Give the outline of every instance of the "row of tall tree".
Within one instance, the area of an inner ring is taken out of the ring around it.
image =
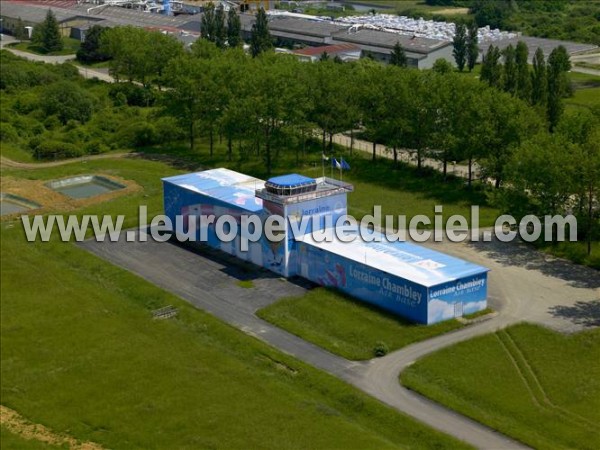
[[[239,16],[234,8],[230,8],[227,15],[222,4],[217,7],[211,2],[206,5],[203,13],[201,24],[201,29],[202,37],[207,40],[215,43],[218,48],[232,47],[236,47],[242,44],[241,35],[241,22]]]
[[[240,48],[220,48],[208,39],[198,40],[187,53],[172,37],[140,32],[108,30],[101,40],[111,57],[111,70],[128,80],[168,87],[161,96],[164,114],[173,117],[186,132],[191,148],[195,148],[198,135],[208,136],[211,155],[215,150],[215,139],[226,139],[227,157],[260,158],[269,173],[282,153],[294,150],[299,159],[304,145],[320,129],[324,154],[331,150],[335,133],[358,129],[375,144],[380,143],[389,147],[397,165],[401,147],[411,149],[420,170],[426,157],[439,159],[445,176],[451,162],[465,161],[469,168],[468,184],[472,183],[474,162],[479,164],[483,178],[493,179],[496,187],[506,186],[505,191],[531,196],[539,206],[538,212],[563,209],[575,198],[580,212],[587,209],[588,223],[593,224],[597,214],[595,204],[599,187],[594,179],[600,179],[599,153],[593,143],[597,136],[598,118],[593,115],[573,119],[567,128],[558,116],[554,125],[539,112],[538,105],[548,105],[549,85],[564,75],[566,68],[561,50],[555,51],[547,64],[534,63],[533,73],[526,64],[527,49],[521,44],[500,63],[489,65],[488,54],[482,73],[483,83],[455,72],[443,70],[421,71],[403,69],[401,54],[397,57],[399,64],[384,66],[366,58],[357,62],[340,64],[326,58],[317,63],[304,63],[289,55],[280,55],[262,50],[249,56]],[[562,187],[552,204],[546,199],[555,184]],[[566,132],[573,125],[590,130],[575,136]],[[562,174],[562,181],[554,184],[541,174]],[[547,133],[548,127],[563,136],[557,141]],[[547,81],[544,89],[538,89],[537,78]],[[559,156],[560,145],[570,143]],[[566,166],[565,160],[581,161]],[[162,58],[155,57],[161,47]],[[119,39],[133,40],[128,45]],[[143,52],[150,47],[152,55]]]
[[[510,45],[501,51],[498,47],[491,45],[483,58],[481,73],[481,80],[486,82],[490,86],[501,89],[533,105],[545,108],[549,128],[552,132],[558,124],[564,111],[564,105],[563,98],[570,94],[570,84],[566,75],[571,68],[568,52],[563,46],[556,47],[550,54],[546,63],[543,50],[538,48],[534,56],[531,70],[528,62],[529,49],[523,41],[519,41],[516,47]]]
[[[462,72],[466,65],[469,71],[472,71],[476,64],[479,55],[478,34],[478,28],[477,24],[473,22],[468,27],[463,23],[456,24],[456,29],[455,36],[453,40],[453,54],[457,66],[460,72]]]

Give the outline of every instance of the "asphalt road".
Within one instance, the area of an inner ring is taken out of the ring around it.
[[[266,271],[239,265],[232,257],[213,251],[195,251],[170,243],[158,243],[151,240],[144,242],[129,242],[101,243],[89,240],[81,244],[84,248],[109,261],[133,272],[247,333],[291,355],[350,383],[396,409],[479,448],[492,449],[526,448],[523,445],[489,428],[406,389],[398,381],[399,373],[416,360],[443,347],[526,320],[540,323],[562,331],[576,331],[585,326],[568,317],[549,313],[553,306],[559,304],[566,308],[573,307],[578,302],[588,303],[600,300],[600,279],[596,271],[547,257],[526,246],[517,243],[509,245],[496,242],[475,244],[429,244],[435,248],[491,267],[489,292],[490,304],[498,313],[494,318],[403,348],[384,357],[364,362],[350,361],[331,353],[256,317],[255,311],[285,296],[301,294],[307,286],[279,278]],[[239,279],[252,279],[256,288],[244,289],[236,284]]]

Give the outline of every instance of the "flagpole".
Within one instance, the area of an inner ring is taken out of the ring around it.
[[[340,158],[340,181],[343,181],[343,158]]]
[[[326,154],[322,153],[322,177],[325,178],[325,155]]]

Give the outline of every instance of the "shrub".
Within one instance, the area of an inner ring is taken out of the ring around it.
[[[113,83],[110,88],[109,95],[116,106],[122,105],[123,95],[127,100],[127,105],[144,107],[153,105],[155,101],[155,93],[150,89],[145,88],[132,83]]]
[[[0,122],[0,141],[5,142],[16,142],[20,139],[17,131],[10,123]]]
[[[52,130],[60,127],[61,125],[60,121],[56,115],[52,115],[47,117],[44,121],[44,127],[48,130]]]
[[[101,142],[97,140],[93,140],[86,143],[83,148],[84,148],[84,153],[87,154],[99,154],[108,151],[108,147],[104,144]]]
[[[127,148],[149,146],[159,143],[158,136],[153,125],[144,121],[135,122],[128,124],[118,132],[116,140],[121,146]]]
[[[50,140],[41,140],[35,149],[35,156],[39,159],[62,158],[76,157],[84,155],[82,148],[73,144],[67,142]]]
[[[66,124],[71,120],[76,120],[82,123],[86,122],[91,118],[94,106],[94,99],[89,93],[73,82],[63,81],[54,84],[47,88],[42,96],[40,103],[45,114],[49,115],[56,114],[61,123]]]
[[[160,117],[154,122],[157,138],[158,143],[163,143],[176,142],[185,139],[187,135],[185,131],[181,127],[177,120],[172,117]]]
[[[375,345],[373,349],[373,353],[375,357],[381,357],[386,355],[389,351],[388,345],[381,341],[380,341],[375,344]]]

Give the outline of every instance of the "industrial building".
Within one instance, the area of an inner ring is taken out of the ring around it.
[[[329,45],[317,47],[308,47],[291,52],[301,61],[313,62],[317,61],[325,54],[332,58],[338,58],[344,62],[354,61],[360,59],[362,55],[362,49],[356,45],[348,43],[344,44]]]
[[[357,238],[349,242],[333,238],[331,223],[335,224],[338,218],[347,215],[347,193],[354,191],[352,185],[326,177],[315,179],[293,174],[270,179],[266,182],[228,169],[214,169],[201,172],[179,175],[163,179],[165,213],[171,220],[178,235],[189,234],[191,224],[198,225],[192,232],[196,240],[286,277],[300,276],[320,285],[334,288],[395,314],[419,323],[430,324],[483,310],[487,305],[487,268],[407,242],[390,242],[372,230],[353,228],[344,229],[343,236]],[[285,226],[279,230],[277,242],[269,239],[264,234],[244,248],[243,240],[251,237],[243,234],[242,220],[249,215],[258,217],[263,227],[268,227],[270,217],[277,216],[283,218]],[[216,219],[227,215],[233,219],[238,232],[228,242],[218,238],[214,223],[201,220],[200,216],[212,216]],[[380,238],[380,242],[365,242],[356,236],[361,232]],[[318,235],[329,235],[333,239],[324,239]]]
[[[398,43],[404,48],[409,66],[421,69],[431,68],[436,60],[442,58],[453,64],[452,43],[447,37],[453,30],[452,24],[438,24],[427,21],[398,18],[390,15],[349,17],[337,20],[292,13],[269,11],[269,29],[277,45],[290,48],[354,45],[361,50],[361,56],[368,55],[379,61],[388,62],[393,48]],[[25,26],[32,27],[44,20],[47,12],[50,7],[57,18],[63,35],[83,40],[87,29],[93,25],[108,27],[129,25],[169,33],[188,45],[201,35],[202,2],[192,6],[180,0],[160,0],[156,2],[145,0],[4,0],[0,2],[1,23],[4,30],[12,33],[19,17]],[[553,48],[563,44],[570,54],[588,51],[598,46],[514,35],[496,30],[490,30],[493,40],[480,42],[480,51],[485,52],[491,43],[502,48],[521,39],[529,45],[530,61],[538,47],[542,48],[547,56]],[[258,6],[272,9],[275,2],[271,0],[216,0],[226,8],[237,7],[246,12],[240,15],[243,39],[250,39],[255,18],[254,12]],[[312,61],[311,53],[322,54],[323,50],[307,50],[308,56]],[[393,28],[413,26],[409,29]],[[353,54],[347,60],[355,59]]]

